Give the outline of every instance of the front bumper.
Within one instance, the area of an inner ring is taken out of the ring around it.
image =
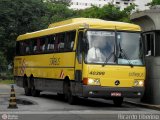
[[[109,98],[114,96],[111,96],[112,91],[113,92],[117,92],[121,93],[121,97],[135,98],[139,98],[143,96],[144,92],[144,87],[111,87],[95,86],[83,85],[83,97],[89,97],[102,98],[107,97]]]

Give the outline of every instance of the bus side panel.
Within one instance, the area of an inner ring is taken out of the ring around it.
[[[27,56],[23,56],[15,57],[14,64],[15,64],[14,71],[15,80],[16,80],[18,85],[22,87],[23,85],[23,76],[26,74],[28,78],[32,75],[34,76],[35,82],[35,87],[36,87],[40,90],[58,91],[62,91],[64,77],[68,76],[70,80],[74,80],[75,75],[74,77],[75,58],[75,52],[65,52],[67,53],[62,53],[44,54]]]

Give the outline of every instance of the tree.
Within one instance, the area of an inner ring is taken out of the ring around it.
[[[15,44],[15,41],[18,35],[25,34],[25,33],[34,31],[47,28],[50,23],[61,20],[69,18],[75,15],[73,11],[68,8],[69,2],[58,2],[50,0],[0,0],[0,20],[1,18],[0,27],[0,51],[7,60],[8,62],[9,63],[13,61]]]
[[[41,23],[41,17],[44,16],[45,16],[45,11],[46,9],[43,4],[41,0],[18,0],[1,0],[0,3],[0,20],[1,18],[0,27],[1,25],[0,32],[0,44],[1,48],[0,51],[3,52],[4,56],[7,58],[8,62],[11,62],[13,59],[14,53],[15,41],[18,35],[23,34],[27,32],[36,30],[40,29],[44,27],[44,25],[45,24]]]
[[[102,13],[101,8],[100,8],[96,6],[92,6],[92,7],[84,9],[85,10],[80,10],[76,12],[79,14],[79,17],[94,18],[101,18]]]
[[[58,4],[63,4],[69,6],[71,1],[72,0],[44,0],[44,2],[50,2]]]
[[[41,18],[45,18],[43,19],[47,21],[45,22],[47,25],[51,23],[53,23],[59,21],[60,21],[71,18],[75,16],[76,16],[77,13],[73,10],[68,8],[68,5],[66,3],[62,2],[56,2],[50,1],[52,2],[46,2],[45,4],[47,8],[46,16],[45,16]]]
[[[160,0],[151,0],[153,1],[147,4],[147,5],[153,7],[151,6],[160,5]]]
[[[126,22],[130,22],[130,16],[131,12],[135,9],[136,5],[134,4],[127,7],[123,10],[121,10],[117,7],[112,4],[107,4],[109,5],[105,5],[101,8],[97,7],[98,6],[93,6],[90,8],[89,8],[82,10],[77,11],[79,12],[79,16],[82,17],[97,18],[103,19],[105,20],[120,21]]]
[[[6,59],[3,54],[4,53],[0,52],[0,68],[3,68],[6,64],[7,63]]]

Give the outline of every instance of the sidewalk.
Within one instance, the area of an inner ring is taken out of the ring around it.
[[[0,84],[0,95],[10,95],[11,87],[11,85],[9,84]],[[23,88],[21,88],[17,86],[14,84],[13,83],[16,94],[24,94],[24,92]]]
[[[160,105],[156,105],[145,103],[143,103],[139,100],[141,99],[139,99],[126,98],[125,97],[124,102],[130,104],[137,106],[151,109],[158,110],[160,111]]]

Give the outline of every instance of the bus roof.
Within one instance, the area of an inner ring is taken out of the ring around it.
[[[137,25],[129,23],[119,22],[111,21],[107,21],[99,19],[87,18],[73,18],[75,19],[71,19],[55,23],[48,25],[50,26],[46,29],[29,33],[28,33],[18,36],[17,41],[28,39],[39,37],[50,35],[56,33],[68,31],[75,30],[81,28],[99,29],[117,30],[134,31],[141,31],[141,28]]]

